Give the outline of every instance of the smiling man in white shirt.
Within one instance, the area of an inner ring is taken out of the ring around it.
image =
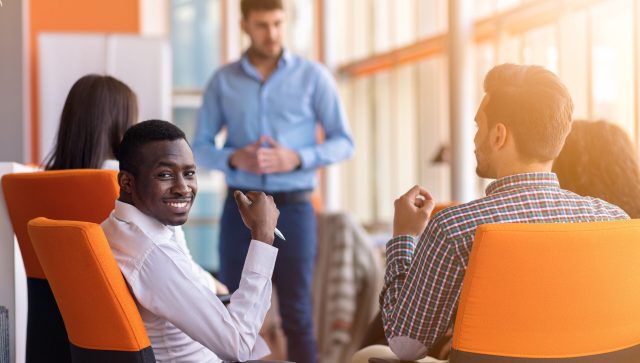
[[[278,250],[272,246],[276,224],[279,214],[271,197],[255,192],[244,194],[238,192],[234,195],[244,222],[251,231],[252,240],[244,266],[239,289],[232,295],[230,304],[226,307],[217,299],[215,284],[211,276],[194,262],[188,250],[181,229],[175,227],[185,223],[197,192],[196,168],[191,149],[180,129],[167,121],[149,120],[131,127],[124,135],[119,151],[120,171],[118,178],[121,190],[113,212],[102,225],[117,262],[136,300],[157,361],[186,362],[218,362],[222,360],[241,361],[259,358],[269,353],[267,346],[258,334],[269,306],[272,289],[271,278]]]

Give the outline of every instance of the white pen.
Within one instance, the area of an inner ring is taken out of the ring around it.
[[[286,240],[284,236],[280,230],[276,227],[274,231],[274,234],[278,237],[284,241],[286,241]]]
[[[274,231],[274,233],[276,236],[284,241],[286,241],[285,237],[284,236],[280,230],[276,227]],[[245,196],[249,201],[249,205],[253,204],[253,201],[250,199],[245,195]]]

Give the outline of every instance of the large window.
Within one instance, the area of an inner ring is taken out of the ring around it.
[[[437,200],[446,201],[449,197],[449,164],[438,157],[449,141],[448,77],[446,55],[447,13],[448,2],[439,0],[371,0],[368,10],[358,1],[339,2],[338,25],[344,35],[337,40],[337,47],[343,51],[340,81],[358,145],[355,159],[343,167],[345,178],[352,177],[349,171],[358,170],[366,174],[372,186],[362,189],[361,183],[345,182],[346,208],[356,213],[365,222],[390,221],[393,210],[392,201],[409,185],[419,182],[435,194]],[[476,24],[474,28],[473,73],[474,105],[478,105],[483,95],[482,84],[486,72],[495,65],[507,62],[540,65],[558,74],[568,87],[575,101],[575,119],[606,119],[622,126],[637,143],[639,130],[637,71],[640,66],[640,48],[639,5],[633,0],[572,1],[570,6],[563,6],[563,2],[544,0],[470,0]],[[486,181],[478,180],[469,182],[477,183],[477,195],[481,197]],[[371,44],[369,48],[355,47],[357,41]],[[355,14],[372,19],[354,19]]]

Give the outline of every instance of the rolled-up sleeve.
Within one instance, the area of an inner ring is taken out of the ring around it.
[[[153,313],[168,320],[186,334],[206,347],[224,360],[243,361],[262,357],[269,352],[259,349],[262,345],[256,345],[258,334],[269,306],[272,292],[271,279],[278,249],[258,241],[252,241],[250,245],[238,290],[232,295],[230,304],[226,307],[222,304],[213,291],[200,281],[197,275],[190,266],[190,259],[181,250],[171,243],[158,244],[146,257],[136,277],[128,281],[139,303]]]

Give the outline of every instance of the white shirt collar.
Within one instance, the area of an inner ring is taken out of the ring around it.
[[[152,236],[157,236],[161,238],[172,239],[175,234],[175,227],[166,225],[163,224],[154,218],[147,215],[142,212],[136,207],[130,204],[116,200],[115,204],[114,215],[117,219],[127,223],[132,223],[136,225],[144,232]]]

